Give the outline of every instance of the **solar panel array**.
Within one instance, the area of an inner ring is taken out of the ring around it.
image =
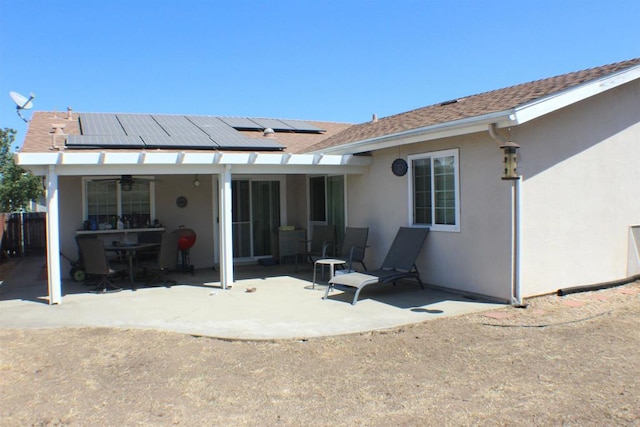
[[[283,150],[285,147],[273,139],[263,138],[251,138],[238,131],[262,131],[268,127],[277,132],[310,133],[320,133],[325,131],[305,121],[235,117],[132,114],[80,113],[80,121],[81,135],[69,135],[66,145],[70,148],[161,148],[249,150],[253,149],[266,150]]]

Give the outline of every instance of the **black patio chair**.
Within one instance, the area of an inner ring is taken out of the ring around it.
[[[162,235],[160,249],[155,263],[148,263],[143,265],[145,271],[148,269],[155,273],[153,277],[145,282],[145,286],[151,286],[160,285],[169,286],[176,283],[176,281],[167,278],[166,273],[177,270],[178,262],[179,235],[175,233],[166,233]]]
[[[122,288],[115,286],[110,280],[111,277],[128,269],[126,265],[121,265],[109,262],[104,247],[104,243],[102,239],[96,238],[84,238],[76,240],[81,254],[84,269],[87,276],[97,277],[97,285],[91,292],[102,293],[113,292],[122,290]]]
[[[335,243],[335,225],[314,225],[312,233],[311,240],[304,242],[299,242],[302,249],[296,256],[296,269],[297,271],[298,258],[302,257],[303,260],[307,260],[313,265],[317,259],[325,258],[333,252],[333,247]]]

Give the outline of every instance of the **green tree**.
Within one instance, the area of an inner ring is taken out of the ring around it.
[[[0,129],[0,212],[14,212],[20,209],[26,208],[29,202],[33,200],[37,200],[43,193],[41,178],[33,175],[15,164],[14,159],[14,153],[10,150],[15,140],[16,131],[8,128]]]

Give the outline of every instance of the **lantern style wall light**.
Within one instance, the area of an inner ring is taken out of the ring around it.
[[[504,170],[502,178],[504,180],[516,180],[521,179],[517,172],[517,150],[521,147],[513,141],[509,140],[499,146],[504,151]]]

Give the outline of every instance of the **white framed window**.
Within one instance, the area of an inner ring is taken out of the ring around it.
[[[460,232],[459,168],[459,149],[446,150],[412,155],[408,155],[409,171],[408,177],[409,183],[409,224],[416,226],[429,226],[432,231],[441,231]]]
[[[110,224],[114,226],[119,218],[128,223],[130,227],[144,227],[155,219],[155,200],[154,183],[147,177],[133,183],[129,191],[123,191],[117,178],[84,177],[83,182],[83,218],[98,225],[103,224]]]

